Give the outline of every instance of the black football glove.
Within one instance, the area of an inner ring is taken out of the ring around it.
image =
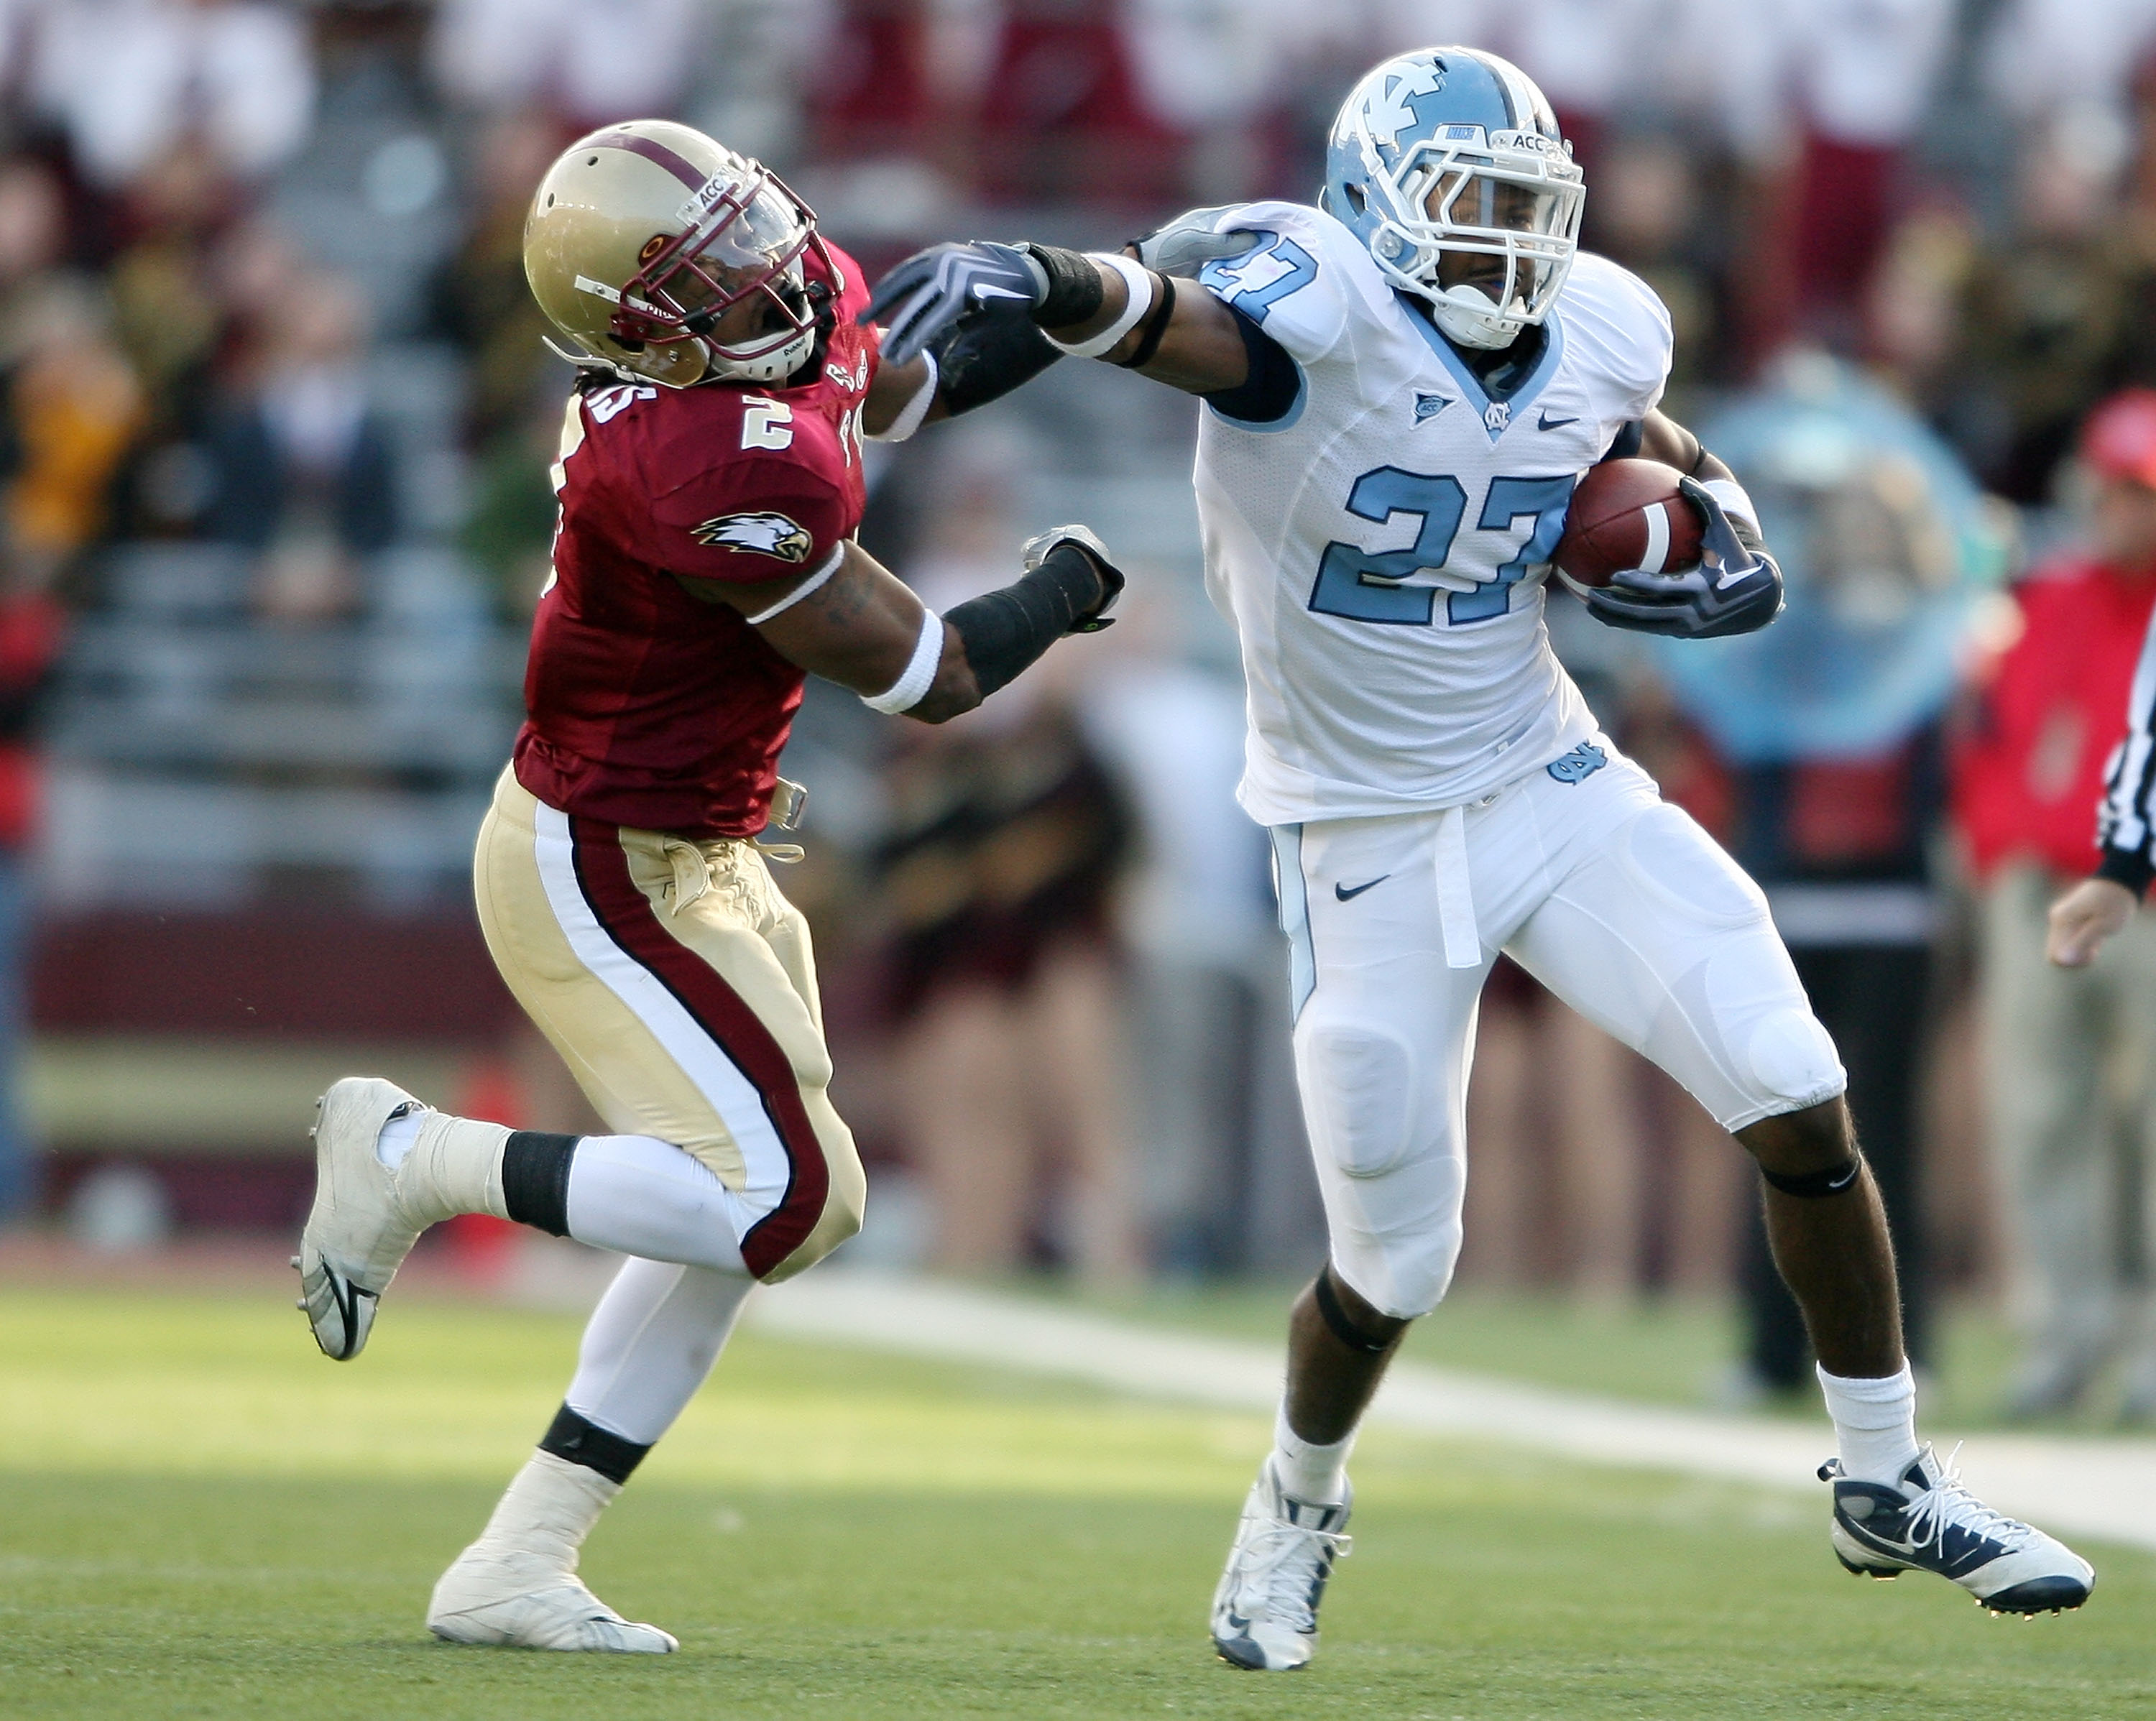
[[[1085,552],[1100,581],[1103,595],[1090,611],[1076,617],[1065,631],[1072,634],[1095,633],[1113,625],[1113,618],[1106,613],[1114,606],[1126,584],[1125,576],[1110,561],[1106,545],[1088,527],[1074,524],[1054,528],[1026,540],[1021,547],[1022,567],[1030,574],[1058,547],[1067,543]]]
[[[1032,310],[1046,302],[1050,283],[1045,269],[1024,248],[990,241],[943,243],[919,251],[895,267],[876,284],[868,309],[857,319],[861,324],[883,323],[888,330],[880,351],[885,361],[905,364],[969,313],[993,302],[1016,300]]]
[[[1712,495],[1691,477],[1679,479],[1679,491],[1702,517],[1706,556],[1700,567],[1679,572],[1657,573],[1633,570],[1618,572],[1606,586],[1591,589],[1584,595],[1587,606],[1598,620],[1613,627],[1676,638],[1711,638],[1751,633],[1768,624],[1780,613],[1784,602],[1783,576],[1751,523],[1726,513]]]

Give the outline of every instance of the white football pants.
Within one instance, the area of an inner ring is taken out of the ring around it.
[[[1282,925],[1291,940],[1296,1072],[1338,1275],[1379,1311],[1404,1319],[1428,1313],[1448,1288],[1461,1240],[1466,1089],[1481,988],[1502,950],[1567,1004],[1680,1081],[1727,1129],[1813,1105],[1840,1094],[1846,1081],[1830,1038],[1815,1017],[1758,888],[1683,811],[1663,802],[1646,773],[1602,738],[1467,807],[1275,827]]]

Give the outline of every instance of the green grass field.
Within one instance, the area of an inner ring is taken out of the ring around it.
[[[1698,1407],[1708,1401],[1741,1344],[1738,1311],[1727,1299],[1666,1296],[1620,1308],[1597,1307],[1556,1293],[1500,1293],[1471,1288],[1451,1292],[1439,1312],[1410,1329],[1400,1354],[1412,1360],[1625,1399]],[[1939,1312],[1938,1352],[1922,1396],[1927,1426],[1965,1430],[1998,1426],[2016,1359],[2016,1345],[2005,1322],[1988,1307],[1957,1302]],[[1082,1298],[1094,1310],[1124,1319],[1270,1344],[1279,1341],[1297,1283],[1232,1283],[1158,1287]],[[2112,1402],[2099,1391],[2085,1409],[2046,1420],[2045,1432],[2116,1432]],[[1816,1391],[1806,1391],[1765,1404],[1763,1412],[1817,1422],[1821,1413]],[[1018,1281],[1006,1288],[1058,1304],[1070,1302],[1070,1294],[1038,1281]]]
[[[1209,1657],[1203,1613],[1232,1519],[1268,1431],[1260,1419],[1137,1404],[1029,1379],[745,1338],[593,1537],[584,1570],[603,1596],[681,1637],[675,1657],[604,1659],[453,1648],[431,1641],[420,1621],[432,1579],[475,1529],[556,1403],[577,1331],[572,1319],[409,1299],[392,1304],[365,1359],[341,1368],[316,1356],[299,1316],[272,1298],[44,1293],[0,1290],[0,1713],[8,1717],[611,1718],[1090,1717],[1717,1718],[1763,1716],[2087,1718],[2156,1715],[2156,1555],[2097,1549],[2102,1586],[2081,1616],[1997,1622],[1939,1582],[1860,1583],[1833,1564],[1816,1500],[1567,1466],[1504,1451],[1373,1433],[1358,1457],[1358,1546],[1328,1600],[1325,1653],[1306,1674],[1266,1678],[1229,1671]]]

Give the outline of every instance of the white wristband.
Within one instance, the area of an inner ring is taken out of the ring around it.
[[[845,545],[842,543],[834,547],[827,560],[808,578],[775,603],[757,613],[744,617],[748,625],[757,626],[778,616],[819,590],[836,574],[844,559]]]
[[[1067,344],[1048,335],[1049,343],[1066,355],[1091,359],[1106,356],[1153,307],[1158,289],[1153,274],[1139,264],[1117,254],[1084,253],[1091,261],[1109,264],[1122,274],[1127,286],[1127,304],[1122,314],[1102,331],[1081,342]]]
[[[898,680],[881,694],[860,696],[864,704],[883,715],[899,715],[914,707],[925,697],[933,682],[941,661],[945,625],[938,613],[924,607],[921,628],[911,659]]]
[[[880,433],[868,433],[868,439],[884,443],[905,442],[917,431],[933,402],[941,373],[933,352],[925,350],[920,355],[927,368],[926,381],[889,426]]]
[[[1758,515],[1756,505],[1741,484],[1733,479],[1717,479],[1702,481],[1702,488],[1717,501],[1727,515],[1743,517],[1756,533],[1759,530]]]

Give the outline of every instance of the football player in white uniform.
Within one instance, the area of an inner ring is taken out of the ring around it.
[[[1678,469],[1714,554],[1690,573],[1622,575],[1585,601],[1607,624],[1692,638],[1764,627],[1780,609],[1782,581],[1731,472],[1657,408],[1671,359],[1670,320],[1651,289],[1617,265],[1575,249],[1584,186],[1541,91],[1495,55],[1445,47],[1394,57],[1361,80],[1335,121],[1321,207],[1273,201],[1188,213],[1116,255],[980,243],[933,247],[894,269],[871,304],[895,356],[963,348],[979,389],[983,324],[1023,312],[1062,351],[1123,365],[1204,398],[1195,479],[1210,592],[1239,631],[1250,720],[1242,804],[1272,832],[1292,973],[1296,1070],[1330,1227],[1330,1259],[1291,1311],[1286,1395],[1213,1606],[1214,1645],[1239,1667],[1294,1668],[1315,1650],[1317,1606],[1350,1512],[1345,1466],[1358,1423],[1405,1327],[1444,1296],[1460,1242],[1466,1088],[1481,984],[1503,950],[1567,1002],[1678,1078],[1756,1158],[1776,1261],[1804,1312],[1837,1437],[1830,1537],[1851,1571],[1937,1570],[1999,1612],[2076,1607],[2089,1593],[2092,1568],[2052,1538],[1983,1507],[1918,1440],[1884,1211],[1853,1136],[1835,1047],[1813,1015],[1757,886],[1599,730],[1547,640],[1543,589],[1577,479],[1599,459],[1640,453]]]

